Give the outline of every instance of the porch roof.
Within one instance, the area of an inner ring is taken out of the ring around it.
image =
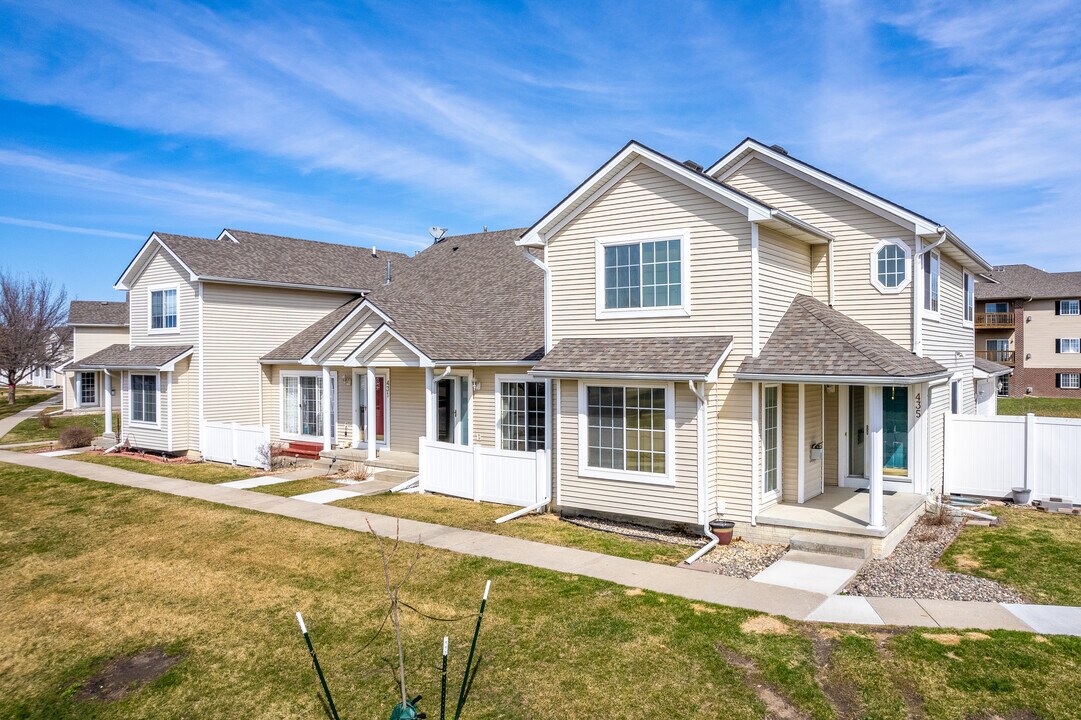
[[[191,354],[193,345],[163,346],[159,345],[130,347],[125,344],[114,344],[88,356],[65,368],[65,370],[111,369],[128,370],[152,370],[165,371],[172,370],[176,362]]]
[[[719,367],[731,349],[733,337],[729,335],[718,336],[599,338],[564,338],[531,370],[531,374],[542,376],[580,376],[625,375],[664,378],[714,380]]]
[[[803,295],[797,295],[758,356],[745,358],[736,376],[742,380],[813,381],[839,382],[849,378],[867,383],[917,382],[945,376],[949,371],[934,360],[920,357],[816,299]]]
[[[1013,369],[1009,367],[981,357],[976,357],[974,361],[974,368],[977,373],[982,373],[986,376],[991,377],[996,377],[1012,373]]]

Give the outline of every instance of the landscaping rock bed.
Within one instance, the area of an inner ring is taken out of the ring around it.
[[[699,547],[705,544],[704,538],[686,533],[678,530],[665,530],[636,524],[593,518],[575,516],[561,518],[562,520],[579,526],[606,532],[610,532],[634,538],[672,544],[686,545],[690,547]]]
[[[764,570],[782,557],[787,550],[787,546],[775,544],[760,544],[737,540],[726,546],[719,545],[700,559],[696,564],[703,564],[701,570],[709,566],[710,571],[729,576],[749,579]]]
[[[1019,593],[992,580],[938,569],[933,565],[952,542],[962,527],[962,523],[956,520],[944,525],[931,524],[925,516],[917,523],[888,558],[869,560],[845,590],[844,594],[868,596],[995,602],[1025,602]]]

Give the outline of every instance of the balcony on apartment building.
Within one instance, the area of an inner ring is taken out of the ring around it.
[[[981,358],[1003,365],[1010,367],[1015,367],[1015,350],[977,350],[976,355]]]
[[[1014,327],[1014,316],[1012,312],[977,312],[975,316],[975,325],[977,329],[1009,329]]]

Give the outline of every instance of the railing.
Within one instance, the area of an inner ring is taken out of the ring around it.
[[[977,350],[976,353],[978,357],[1007,366],[1012,367],[1015,365],[1015,351],[1011,350]]]
[[[976,313],[975,318],[975,326],[981,328],[1012,328],[1014,325],[1014,318],[1013,313],[1007,312],[987,312],[983,313]]]

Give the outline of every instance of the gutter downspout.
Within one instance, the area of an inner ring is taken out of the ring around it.
[[[707,449],[706,412],[707,402],[703,390],[697,386],[694,380],[688,380],[688,388],[696,397],[698,401],[697,426],[698,436],[698,517],[703,526],[701,531],[710,540],[683,562],[690,565],[718,545],[719,539],[710,529],[707,517],[706,504],[707,496],[706,483]]]
[[[719,542],[719,538],[710,531],[709,523],[703,524],[703,533],[706,537],[710,538],[709,542],[683,561],[688,565],[693,563],[714,548]]]

